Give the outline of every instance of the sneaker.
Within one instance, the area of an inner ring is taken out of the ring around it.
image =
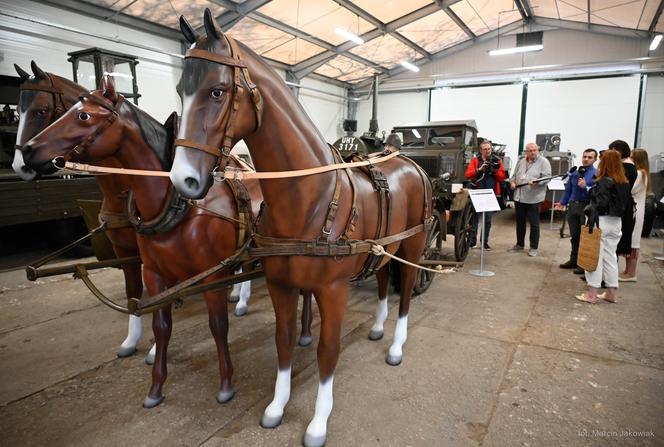
[[[537,249],[533,249],[531,248],[528,252],[528,256],[533,257],[534,257],[538,256],[538,252]]]
[[[577,268],[576,262],[572,261],[573,260],[568,260],[568,261],[559,265],[560,268],[563,269],[573,269]]]
[[[583,275],[585,274],[585,270],[579,267],[576,267],[573,272],[574,274]]]
[[[487,251],[491,251],[492,249],[489,245],[485,243],[484,246],[484,250]]]
[[[516,244],[511,248],[507,250],[510,252],[524,251],[524,247],[517,244]]]
[[[624,276],[619,276],[619,281],[622,282],[637,282],[637,278],[636,276],[632,277]]]
[[[472,245],[470,245],[470,249],[475,249],[479,248],[478,245],[474,244]]]

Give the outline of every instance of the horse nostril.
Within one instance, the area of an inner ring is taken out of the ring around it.
[[[199,188],[199,181],[192,177],[187,177],[185,180],[186,187],[192,190],[198,190]]]
[[[22,147],[21,151],[26,154],[32,151],[32,146],[28,144]]]

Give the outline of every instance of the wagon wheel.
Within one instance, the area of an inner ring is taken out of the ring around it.
[[[471,202],[468,202],[462,210],[455,212],[454,227],[454,237],[455,235],[454,247],[455,257],[457,261],[464,261],[470,248],[470,234],[473,222],[476,217],[476,215]]]
[[[426,260],[434,260],[441,259],[440,248],[440,242],[442,238],[440,222],[440,216],[435,210],[432,215],[433,219],[433,225],[427,236],[427,243],[423,259]],[[435,273],[419,269],[417,271],[415,284],[413,290],[413,295],[419,295],[423,293],[429,288],[433,281]],[[433,268],[429,264],[427,268]]]

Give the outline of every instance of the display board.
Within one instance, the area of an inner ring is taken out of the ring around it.
[[[617,139],[626,140],[631,146],[634,141],[639,93],[639,75],[631,76],[577,80],[533,82],[529,84],[525,130],[525,141],[535,141],[535,135],[545,133],[561,133],[561,151],[570,151],[576,155],[574,163],[579,164],[583,150],[588,148],[605,149],[609,143]]]
[[[521,111],[522,85],[518,84],[489,86],[438,89],[431,92],[431,114],[430,119],[434,121],[445,120],[459,120],[474,119],[478,125],[479,136],[487,138],[495,142],[507,145],[506,152],[511,158],[514,166],[518,151],[519,131]]]
[[[647,76],[644,103],[644,108],[642,118],[643,121],[639,146],[647,150],[649,155],[652,156],[658,153],[664,152],[664,76],[656,74]]]

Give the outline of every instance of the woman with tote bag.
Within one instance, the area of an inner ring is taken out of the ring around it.
[[[588,289],[585,293],[575,297],[579,300],[590,303],[597,303],[600,298],[610,302],[615,302],[618,285],[618,264],[616,249],[621,236],[621,218],[627,205],[631,203],[630,185],[622,166],[620,153],[614,150],[607,150],[602,155],[598,171],[598,177],[590,193],[590,203],[585,210],[588,217],[587,223],[591,231],[594,225],[601,229],[601,234],[598,263],[595,271],[585,273]],[[606,293],[598,296],[597,292],[603,279],[608,289]]]

